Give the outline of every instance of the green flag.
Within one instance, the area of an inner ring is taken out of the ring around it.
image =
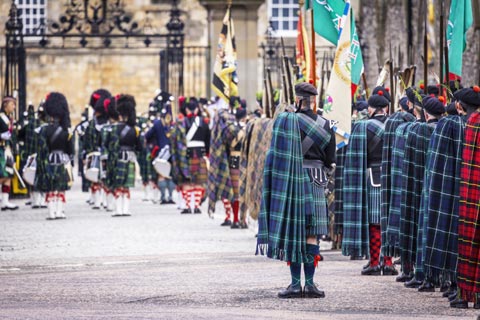
[[[471,0],[452,0],[446,34],[449,51],[449,79],[452,80],[461,79],[463,54],[466,47],[466,34],[473,22],[472,9]]]
[[[336,46],[338,41],[339,35],[339,26],[345,5],[345,2],[342,0],[307,0],[305,3],[307,9],[313,9],[314,13],[314,28],[315,32]]]

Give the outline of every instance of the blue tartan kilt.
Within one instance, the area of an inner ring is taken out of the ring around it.
[[[114,170],[114,180],[112,188],[129,187],[134,187],[135,181],[135,163],[130,161],[126,162],[127,161],[117,161],[116,166]]]
[[[313,236],[324,235],[328,234],[328,220],[327,205],[325,193],[325,187],[316,181],[312,180],[311,175],[308,174],[309,169],[304,169],[307,174],[309,177],[310,184],[312,192],[313,202],[313,206],[311,206],[313,210],[312,215],[312,220],[317,222],[314,224],[308,223],[308,216],[306,226],[307,226],[306,235],[309,236]]]
[[[370,224],[380,224],[381,208],[381,187],[375,187],[371,185],[370,181],[367,182],[368,202],[368,219]]]

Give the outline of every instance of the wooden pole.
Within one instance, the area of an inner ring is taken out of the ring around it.
[[[440,51],[439,49],[440,57],[440,68],[439,72],[440,78],[440,84],[443,84],[445,80],[444,77],[444,32],[445,34],[444,27],[444,0],[440,0]],[[447,77],[448,79],[448,75],[447,73]]]
[[[428,81],[428,47],[427,26],[427,0],[423,0],[424,2],[424,50],[423,54],[424,70],[424,82],[425,90],[427,89]]]

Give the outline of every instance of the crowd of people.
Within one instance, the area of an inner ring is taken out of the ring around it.
[[[257,253],[288,262],[292,279],[291,284],[278,295],[282,298],[310,297],[321,298],[326,295],[313,282],[315,268],[322,259],[318,243],[320,237],[330,233],[330,210],[335,214],[335,234],[341,236],[342,253],[352,259],[369,259],[361,274],[366,276],[393,275],[408,288],[417,288],[421,292],[433,292],[438,286],[454,308],[467,308],[470,301],[475,308],[480,308],[480,194],[479,167],[480,87],[460,88],[457,84],[446,90],[438,86],[410,87],[399,101],[398,110],[389,115],[391,100],[388,88],[377,86],[368,98],[358,98],[352,111],[352,130],[346,147],[336,150],[334,123],[314,111],[317,91],[309,82],[295,85],[296,100],[293,106],[278,106],[272,119],[265,118],[259,111],[248,113],[245,101],[235,97],[227,103],[219,100],[180,97],[177,101],[168,93],[159,91],[151,102],[146,116],[138,116],[134,97],[127,94],[112,95],[108,90],[99,89],[92,93],[81,123],[72,128],[67,100],[62,93],[50,92],[36,111],[31,105],[22,122],[14,129],[12,117],[17,102],[12,96],[3,98],[0,119],[0,181],[2,185],[2,210],[15,210],[19,207],[9,201],[11,179],[15,172],[14,158],[16,141],[22,141],[21,160],[33,208],[48,208],[48,220],[65,219],[66,192],[73,183],[72,165],[75,154],[74,139],[78,140],[78,171],[82,179],[82,190],[89,193],[88,203],[92,210],[104,209],[114,217],[131,216],[130,191],[140,177],[144,191],[143,200],[163,204],[177,204],[181,214],[202,214],[201,203],[208,201],[208,215],[214,215],[217,202],[222,202],[226,213],[221,225],[234,229],[247,228],[247,215],[258,221]],[[328,205],[327,195],[335,193],[334,209]],[[301,287],[301,267],[303,263],[306,285]],[[27,179],[29,169],[35,175]],[[400,274],[394,266],[400,264]]]

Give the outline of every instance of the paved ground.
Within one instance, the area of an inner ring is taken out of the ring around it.
[[[135,192],[132,204],[133,216],[128,218],[111,218],[107,212],[90,210],[77,187],[68,194],[67,220],[45,221],[46,210],[31,210],[18,200],[22,210],[0,213],[0,319],[277,319],[477,319],[480,310],[452,310],[439,293],[419,293],[394,282],[394,277],[360,277],[359,272],[364,261],[350,261],[337,251],[324,251],[325,261],[319,266],[316,281],[326,292],[326,299],[279,300],[275,294],[289,283],[289,272],[285,264],[254,255],[255,239],[253,230],[236,230],[220,227],[221,214],[213,221],[205,215],[180,215],[175,206],[162,206],[140,201],[141,192]]]

